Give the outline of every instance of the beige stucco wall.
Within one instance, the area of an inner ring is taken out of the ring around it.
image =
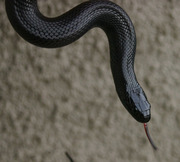
[[[137,50],[135,66],[137,77],[147,95],[152,106],[152,118],[149,124],[149,128],[152,136],[159,148],[158,152],[153,151],[146,137],[143,129],[143,125],[134,120],[123,107],[116,94],[109,63],[109,52],[107,39],[104,33],[99,29],[94,29],[88,32],[84,37],[72,44],[66,47],[58,49],[44,49],[36,47],[26,42],[15,33],[10,24],[5,13],[4,0],[0,0],[0,162],[69,162],[63,152],[68,151],[76,162],[168,162],[170,161],[175,162],[180,160],[180,73],[180,15],[180,1],[176,0],[112,0],[127,11],[135,26],[137,37]],[[56,16],[70,9],[84,0],[38,0],[40,6],[40,10],[46,15],[51,16]]]

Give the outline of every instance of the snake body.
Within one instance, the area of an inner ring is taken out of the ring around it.
[[[114,3],[106,0],[93,0],[82,3],[69,11],[58,17],[52,18],[48,18],[42,15],[39,10],[37,4],[37,0],[5,0],[7,14],[10,21],[12,25],[19,35],[23,37],[27,41],[35,45],[40,47],[51,48],[56,48],[64,46],[70,44],[78,39],[91,29],[95,27],[100,27],[106,34],[108,38],[110,50],[110,62],[116,90],[119,97],[121,101],[124,106],[133,117],[138,121],[144,123],[149,121],[151,116],[150,109],[150,105],[144,92],[137,80],[134,70],[134,61],[136,49],[136,37],[134,27],[129,17],[125,11],[120,7]]]

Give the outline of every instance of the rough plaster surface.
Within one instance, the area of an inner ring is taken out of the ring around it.
[[[147,140],[142,125],[134,120],[123,107],[116,94],[109,63],[109,51],[107,39],[104,33],[99,29],[94,29],[90,31],[83,37],[74,43],[66,47],[58,49],[44,49],[36,47],[26,42],[15,33],[10,24],[5,13],[4,0],[0,0],[0,162],[69,162],[63,152],[68,151],[76,162],[159,162],[180,161],[180,89],[180,16],[180,1],[176,0],[112,0],[127,11],[135,26],[137,37],[137,52],[135,65],[137,77],[144,89],[152,106],[152,118],[149,124],[151,134],[159,148],[158,152],[154,152]],[[38,0],[40,9],[45,16],[56,16],[70,9],[84,0]]]

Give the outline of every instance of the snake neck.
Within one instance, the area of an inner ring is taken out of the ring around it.
[[[132,91],[135,89],[139,88],[140,86],[136,78],[136,76],[134,70],[134,65],[136,49],[136,36],[135,32],[134,27],[130,19],[126,14],[120,7],[118,10],[114,10],[114,8],[111,10],[113,10],[112,15],[102,15],[100,20],[98,23],[99,27],[103,29],[105,32],[108,38],[110,51],[110,58],[111,68],[115,84],[116,90],[120,98],[124,98],[127,91],[128,92]]]

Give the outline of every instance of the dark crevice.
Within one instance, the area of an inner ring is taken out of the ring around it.
[[[65,154],[70,161],[71,162],[75,162],[69,154],[68,152],[65,152]]]

